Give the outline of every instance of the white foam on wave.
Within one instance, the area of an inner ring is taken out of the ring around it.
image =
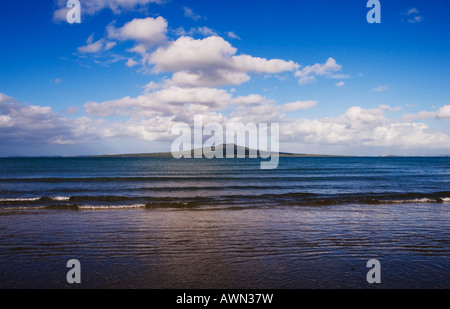
[[[33,201],[37,201],[41,199],[42,198],[38,197],[36,198],[4,198],[0,199],[0,202],[20,202]]]
[[[45,206],[39,206],[35,207],[10,207],[0,208],[0,211],[14,211],[31,210],[37,210],[44,209],[47,207]]]
[[[62,197],[58,196],[60,197],[52,197],[51,199],[55,201],[69,201],[70,199],[70,197]]]
[[[32,198],[2,198],[1,197],[0,202],[23,202],[34,201],[38,201],[46,197],[34,197]],[[50,200],[57,201],[69,201],[70,199],[70,197],[61,196],[58,196],[54,197],[49,197]]]
[[[390,200],[386,202],[390,203],[432,203],[436,202],[436,199],[422,198],[420,199],[415,199],[397,200]]]
[[[442,201],[446,203],[450,203],[450,197],[445,197],[447,198],[442,198]]]
[[[147,206],[144,204],[136,204],[132,205],[124,205],[104,206],[97,206],[85,205],[79,206],[77,207],[81,210],[102,210],[121,209],[129,209],[144,208]]]

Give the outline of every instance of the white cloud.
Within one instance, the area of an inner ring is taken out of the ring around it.
[[[92,15],[96,14],[104,9],[109,9],[115,14],[119,14],[123,11],[127,11],[134,10],[140,7],[143,7],[151,3],[160,4],[166,2],[163,0],[90,0],[88,1],[80,1],[82,6],[82,14]],[[67,0],[55,0],[57,8],[53,15],[53,21],[65,21],[67,14],[70,9],[67,8]]]
[[[228,34],[226,35],[231,39],[235,39],[240,40],[242,39],[233,32],[231,31],[226,33]]]
[[[279,59],[274,59],[268,60],[264,58],[250,56],[248,55],[240,55],[236,56],[233,56],[231,65],[233,69],[238,70],[249,72],[272,74],[280,73],[284,72],[291,71],[298,68],[298,65],[291,61],[287,61]]]
[[[215,87],[240,85],[250,80],[252,74],[277,74],[294,71],[300,85],[312,82],[319,77],[338,79],[335,87],[345,86],[343,79],[351,77],[340,73],[342,67],[333,57],[324,62],[301,68],[296,62],[279,59],[267,59],[238,53],[238,50],[209,27],[195,27],[188,31],[178,27],[175,33],[182,36],[173,41],[167,39],[168,23],[163,17],[149,18],[135,19],[118,28],[113,25],[108,26],[108,37],[97,41],[92,34],[84,45],[78,50],[83,53],[97,53],[114,47],[112,40],[122,41],[131,40],[137,44],[127,51],[141,54],[143,67],[156,74],[169,72],[173,75],[158,83],[151,82],[146,85],[142,95],[103,102],[88,102],[83,106],[86,117],[71,119],[59,115],[48,108],[16,104],[12,109],[1,102],[14,100],[0,93],[0,136],[12,131],[23,132],[23,138],[32,139],[33,133],[38,134],[41,140],[50,143],[77,143],[82,140],[92,140],[133,137],[142,140],[170,140],[170,128],[178,121],[191,122],[195,114],[202,114],[208,121],[221,123],[237,121],[242,122],[280,122],[282,139],[306,144],[346,146],[350,149],[365,147],[386,147],[409,148],[422,147],[440,150],[449,144],[449,135],[432,130],[424,124],[411,122],[417,119],[447,119],[450,112],[447,105],[435,112],[424,112],[414,115],[406,115],[402,121],[393,121],[385,117],[386,112],[399,110],[383,104],[372,110],[354,106],[338,117],[312,119],[292,118],[289,113],[313,108],[317,105],[316,101],[298,101],[281,105],[258,94],[233,97],[234,90],[229,91]],[[136,54],[122,59],[128,67],[135,67],[138,63]],[[185,8],[186,16],[195,20],[202,17]],[[387,91],[389,86],[379,86],[373,91]],[[227,32],[229,39],[239,39],[235,33]],[[193,39],[193,35],[206,36],[201,39]],[[67,112],[79,112],[77,106]],[[31,131],[29,122],[37,125]],[[130,1],[143,4],[148,1]],[[118,5],[118,9],[126,7]]]
[[[329,78],[334,76],[332,73],[340,71],[343,67],[341,65],[337,64],[336,60],[332,58],[328,58],[325,64],[316,64],[312,66],[307,66],[300,70],[295,73],[295,76],[299,78],[299,84],[302,85],[310,83],[316,80],[316,76],[324,76]],[[343,78],[340,75],[339,78]]]
[[[225,85],[240,85],[250,80],[250,76],[245,73],[239,72],[235,72],[228,70],[215,69],[210,71],[206,70],[191,73],[187,71],[177,72],[173,74],[172,81],[177,85],[184,87],[196,87],[200,86],[207,87],[217,87]]]
[[[379,85],[379,86],[373,89],[371,89],[375,92],[383,92],[389,90],[389,86],[387,85]]]
[[[53,16],[53,21],[56,23],[62,22],[66,22],[67,20],[67,15],[69,12],[70,8],[62,7],[54,11]],[[67,2],[66,3],[67,5]]]
[[[156,83],[152,81],[150,82],[143,87],[145,90],[145,92],[149,92],[155,90],[156,90],[162,87],[162,85],[158,83]]]
[[[220,37],[213,36],[215,37],[209,37],[202,40],[196,40],[190,37],[181,37],[166,47],[161,47],[152,54],[150,58],[150,63],[154,65],[157,72],[161,72],[166,71],[173,72],[189,70],[197,70],[213,68],[217,66],[226,67],[226,62],[238,51]]]
[[[166,88],[134,98],[127,97],[117,100],[100,103],[87,103],[84,107],[86,112],[96,117],[121,116],[128,119],[118,120],[94,119],[86,117],[68,118],[58,114],[50,108],[21,104],[13,98],[0,93],[0,139],[5,146],[19,143],[33,145],[37,143],[62,145],[88,143],[120,138],[125,139],[135,139],[143,141],[171,141],[170,130],[177,121],[191,123],[195,115],[201,114],[209,122],[215,122],[223,125],[228,122],[256,123],[267,122],[279,122],[281,126],[281,141],[286,142],[293,141],[298,144],[333,146],[344,147],[348,149],[363,149],[367,147],[388,147],[401,150],[414,149],[433,149],[450,150],[450,135],[430,129],[426,124],[407,121],[401,122],[388,119],[384,114],[386,110],[393,110],[388,106],[383,106],[373,109],[366,109],[359,107],[352,107],[341,116],[315,119],[286,118],[284,112],[306,109],[317,105],[315,101],[299,101],[279,106],[274,102],[255,94],[244,97],[232,98],[231,94],[223,90],[212,88],[202,88],[188,89],[170,86]],[[426,117],[443,117],[450,118],[450,106],[445,106],[432,114],[425,114]],[[238,106],[227,115],[216,111],[236,104]],[[71,112],[76,113],[78,108],[71,108]]]
[[[76,114],[78,112],[79,108],[80,107],[71,107],[66,110],[66,114],[71,115]]]
[[[296,101],[298,102],[288,103],[283,106],[283,111],[288,112],[292,112],[297,111],[306,110],[310,109],[314,107],[318,104],[317,101]]]
[[[11,127],[15,124],[12,122],[12,118],[8,115],[0,115],[0,128]]]
[[[423,21],[425,19],[421,16],[415,16],[409,19],[408,20],[409,23],[419,23]]]
[[[218,34],[212,29],[205,26],[203,27],[201,27],[197,28],[197,31],[204,36],[213,36]]]
[[[407,17],[406,21],[409,23],[419,23],[423,21],[424,19],[424,17],[419,15],[420,13],[418,9],[414,8],[410,8],[401,14]],[[405,21],[404,19],[403,21]]]
[[[384,105],[379,105],[379,107],[378,108],[385,111],[389,111],[394,112],[400,111],[404,108],[400,107],[402,106],[392,107],[388,105],[386,105],[382,104]]]
[[[187,7],[183,7],[185,17],[192,19],[195,21],[197,21],[202,18],[201,17],[200,15],[196,15],[191,8]]]
[[[244,96],[240,96],[232,101],[235,104],[260,104],[267,100],[266,99],[266,98],[256,94],[250,94],[252,95]]]
[[[51,144],[74,144],[90,137],[93,132],[89,132],[86,125],[91,121],[86,118],[70,119],[56,113],[49,107],[44,107],[22,104],[13,98],[0,93],[0,139],[3,144],[19,143],[26,144],[44,143]]]
[[[139,45],[135,47],[135,51],[142,53],[154,45],[165,41],[168,24],[167,20],[162,17],[153,18],[149,17],[144,19],[134,19],[120,28],[116,28],[112,25],[107,27],[108,35],[109,39],[115,39],[123,41],[128,40],[138,41]]]
[[[174,72],[173,81],[179,85],[198,86],[207,86],[238,85],[251,79],[246,73],[263,73],[274,74],[294,70],[299,66],[292,61],[286,61],[278,59],[269,60],[262,58],[254,57],[247,55],[236,55],[237,51],[233,46],[222,38],[217,36],[212,36],[201,40],[196,40],[190,37],[181,37],[167,46],[158,48],[149,58],[149,64],[154,65],[154,72]]]
[[[199,34],[206,37],[209,36],[217,36],[217,32],[209,27],[204,26],[202,27],[191,28],[189,31],[187,31],[182,27],[177,28],[174,32],[177,36],[193,36]]]
[[[85,111],[90,115],[99,117],[118,116],[149,117],[153,117],[157,115],[169,117],[183,114],[189,104],[198,105],[204,105],[207,110],[216,110],[225,109],[227,105],[233,103],[232,96],[224,90],[213,88],[182,88],[174,86],[169,86],[160,90],[144,94],[135,98],[126,97],[118,100],[109,101],[101,103],[89,102],[84,105]],[[155,86],[155,84],[151,84],[149,87]]]
[[[347,79],[351,78],[351,76],[347,74],[331,74],[326,76],[327,78],[336,79]]]
[[[135,60],[131,58],[127,60],[126,65],[128,67],[133,67],[139,64]]]
[[[282,111],[280,106],[274,104],[274,102],[269,101],[267,102],[262,102],[258,104],[246,104],[240,105],[226,118],[227,122],[236,123],[281,123],[284,121],[285,115]]]
[[[450,120],[450,105],[440,107],[437,111],[422,111],[416,114],[409,114],[402,117],[406,121],[422,120],[431,119],[446,120]]]
[[[419,14],[419,11],[415,8],[411,8],[409,9],[403,13],[406,15],[417,14]]]
[[[78,48],[78,52],[83,53],[98,53],[104,51],[106,51],[114,47],[117,44],[114,42],[110,42],[104,39],[100,39],[100,40],[94,42],[94,34],[91,34],[87,40],[85,45]]]
[[[372,109],[364,109],[360,107],[352,107],[343,115],[332,118],[325,118],[312,120],[306,119],[298,119],[291,122],[282,123],[281,130],[284,134],[283,139],[309,144],[322,145],[336,145],[355,148],[368,147],[394,147],[400,149],[416,149],[420,148],[441,149],[449,149],[450,141],[450,136],[440,132],[432,130],[426,125],[421,123],[401,122],[395,122],[386,118],[382,108]]]

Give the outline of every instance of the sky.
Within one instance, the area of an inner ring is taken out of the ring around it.
[[[365,0],[352,1],[232,0],[81,0],[81,23],[68,24],[67,19],[67,0],[1,1],[0,11],[0,156],[60,156],[156,152],[168,152],[175,137],[170,130],[179,122],[192,124],[196,115],[203,115],[205,123],[276,123],[280,124],[280,150],[287,152],[348,155],[450,155],[450,2],[438,0],[423,1],[381,0],[381,23],[368,23],[366,15],[370,11]]]

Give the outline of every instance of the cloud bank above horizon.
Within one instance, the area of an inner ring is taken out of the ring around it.
[[[333,116],[314,116],[310,113],[331,102],[321,102],[312,95],[304,96],[309,87],[331,81],[327,86],[334,91],[346,91],[352,81],[358,78],[356,73],[351,74],[335,55],[318,56],[316,61],[306,64],[302,58],[266,57],[253,53],[243,53],[229,41],[242,44],[247,40],[233,31],[218,31],[206,26],[194,26],[189,30],[175,26],[163,16],[141,16],[120,23],[113,20],[104,25],[104,35],[97,35],[92,32],[73,51],[73,56],[77,61],[106,59],[149,79],[138,95],[130,95],[103,101],[89,100],[78,106],[72,106],[66,111],[55,110],[54,106],[42,106],[21,102],[9,93],[0,92],[0,139],[9,151],[0,155],[21,155],[25,153],[12,153],[16,145],[35,147],[48,144],[48,149],[60,149],[69,145],[101,145],[128,140],[145,142],[159,143],[170,149],[171,129],[178,122],[192,123],[195,115],[203,115],[208,121],[224,125],[229,122],[280,123],[280,138],[282,151],[296,151],[308,145],[321,149],[350,154],[372,153],[378,148],[379,155],[389,151],[398,154],[429,151],[440,153],[450,152],[450,134],[446,127],[450,118],[450,105],[441,105],[429,110],[420,110],[414,113],[402,111],[408,104],[399,104],[404,107],[386,105],[382,99],[377,105],[365,106],[364,102],[348,103],[347,107]],[[107,9],[116,15],[142,10],[148,5],[159,5],[166,2],[161,0],[96,0],[84,3],[83,11],[91,17]],[[262,84],[268,79],[275,80],[282,87],[286,84],[297,88],[298,97],[289,101],[270,97]],[[178,8],[189,23],[202,23],[209,19],[187,6]],[[366,90],[381,96],[391,93],[391,85],[376,84]],[[64,15],[66,1],[57,0],[53,21],[61,21]],[[404,16],[416,16],[420,11],[410,8]],[[431,128],[429,121],[441,123]],[[92,149],[97,155],[102,147]],[[66,77],[56,84],[67,83]],[[128,153],[127,148],[115,152]]]

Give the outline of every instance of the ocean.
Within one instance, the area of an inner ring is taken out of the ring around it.
[[[78,258],[82,267],[82,282],[77,288],[220,289],[379,288],[450,288],[450,158],[416,158],[307,157],[303,158],[281,158],[278,170],[261,170],[259,159],[176,159],[168,158],[0,158],[0,288],[73,288],[66,280],[67,261]],[[369,284],[366,279],[369,259],[378,259],[381,264],[381,284]]]

